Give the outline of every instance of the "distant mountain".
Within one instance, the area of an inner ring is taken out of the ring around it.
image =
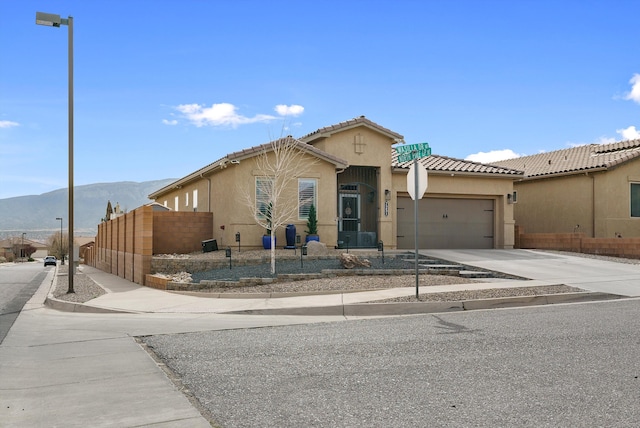
[[[142,182],[121,182],[92,184],[74,187],[74,227],[76,236],[94,236],[97,232],[97,226],[105,216],[108,200],[114,206],[118,203],[121,210],[127,212],[135,209],[150,202],[148,195],[176,180],[174,179],[161,180]],[[67,189],[61,189],[39,195],[24,196],[0,199],[0,239],[12,236],[20,236],[23,232],[27,233],[30,239],[39,240],[45,239],[60,228],[60,221],[55,217],[62,217],[64,230],[68,227],[68,210]]]

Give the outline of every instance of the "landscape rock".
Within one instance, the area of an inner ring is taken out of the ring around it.
[[[346,253],[342,253],[339,258],[341,265],[346,269],[351,269],[359,267],[363,267],[370,268],[371,264],[369,260],[365,259],[360,259],[357,255]]]
[[[312,256],[325,255],[329,254],[329,252],[326,246],[326,244],[316,241],[310,241],[306,244],[307,248],[307,255]]]

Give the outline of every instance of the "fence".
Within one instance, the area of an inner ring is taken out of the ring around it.
[[[640,258],[640,238],[591,238],[582,233],[525,233],[521,227],[516,226],[516,238],[515,247],[525,249],[542,249],[585,253],[630,258]]]
[[[145,275],[151,273],[151,262],[153,254],[181,254],[201,251],[201,241],[211,239],[213,232],[213,218],[211,212],[194,212],[154,211],[152,206],[144,206],[99,225],[95,243],[85,254],[85,263],[136,283],[145,285]]]

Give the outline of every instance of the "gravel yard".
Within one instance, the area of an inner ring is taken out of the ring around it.
[[[74,289],[75,293],[68,294],[68,265],[67,265],[57,267],[56,287],[53,293],[54,297],[61,300],[78,303],[83,303],[107,293],[106,291],[83,273],[81,267],[74,276]]]
[[[218,287],[207,291],[218,293],[310,292],[353,291],[415,286],[415,276],[411,275],[396,275],[348,276],[266,284],[247,287]],[[524,287],[475,291],[465,290],[463,285],[483,280],[476,280],[444,275],[420,274],[421,301],[446,300],[463,300],[525,295],[536,295],[580,291],[574,288],[565,286],[537,287]],[[261,250],[247,251],[238,251],[234,248],[231,260],[256,259],[264,260],[261,266],[247,266],[230,269],[219,269],[205,273],[191,274],[196,280],[212,278],[236,280],[240,277],[257,276],[270,277],[268,261],[270,252]],[[104,290],[79,270],[74,279],[75,294],[67,294],[68,282],[68,266],[59,266],[54,297],[63,300],[82,303],[105,294]],[[316,269],[326,269],[341,268],[336,260],[315,260],[305,258],[301,269],[299,259],[291,260],[283,260],[292,256],[292,250],[277,250],[277,273],[301,271],[309,273]],[[363,258],[368,258],[374,268],[399,268],[412,269],[412,264],[395,259],[388,253],[383,266],[378,251],[351,251]],[[196,253],[184,255],[161,255],[157,257],[178,258],[199,258],[226,259],[224,250],[207,253]],[[606,260],[621,263],[640,264],[640,260],[571,253],[574,256]],[[441,293],[428,293],[428,287],[438,285],[454,285],[461,284],[461,290],[457,292]],[[415,296],[386,300],[389,302],[416,301]],[[326,249],[328,254],[336,257],[345,250]]]

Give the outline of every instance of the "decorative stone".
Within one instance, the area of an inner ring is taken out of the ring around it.
[[[318,241],[310,241],[306,244],[307,246],[307,255],[312,256],[325,255],[329,254],[327,249],[326,244],[322,243]]]
[[[352,269],[358,267],[367,267],[367,268],[371,267],[370,261],[366,259],[360,259],[357,255],[346,253],[342,253],[339,258],[342,266],[346,269]]]

